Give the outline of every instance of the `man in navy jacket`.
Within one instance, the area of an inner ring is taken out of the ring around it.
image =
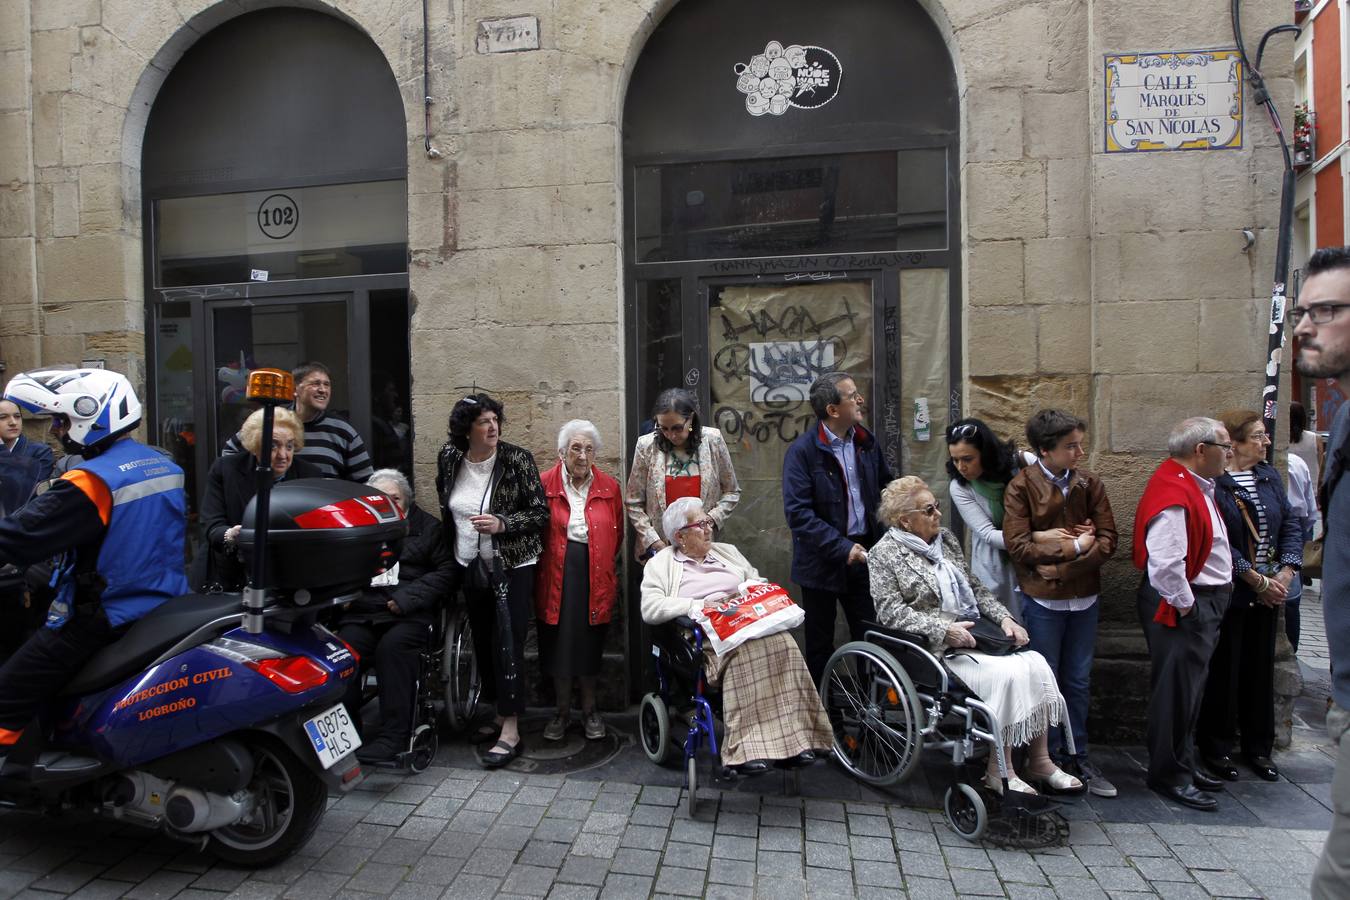
[[[813,678],[818,685],[834,646],[836,604],[842,605],[853,639],[862,640],[862,622],[875,617],[865,553],[885,531],[875,517],[882,489],[893,478],[876,438],[861,425],[866,404],[849,373],[837,372],[821,376],[810,388],[809,398],[818,424],[794,440],[785,454],[782,485],[785,516],[793,537],[792,579],[801,586],[805,620],[806,660]]]

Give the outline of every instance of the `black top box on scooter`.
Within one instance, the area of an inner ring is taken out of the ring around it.
[[[371,579],[398,559],[407,526],[405,518],[388,496],[370,486],[332,478],[304,478],[275,484],[270,496],[266,587],[284,590],[307,589],[315,593],[333,595],[368,586]],[[246,505],[237,542],[251,573],[255,538],[256,497]]]

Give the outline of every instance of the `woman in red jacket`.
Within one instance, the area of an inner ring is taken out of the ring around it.
[[[623,499],[617,481],[593,465],[602,443],[597,429],[589,420],[573,420],[564,424],[558,434],[558,462],[541,476],[551,515],[544,536],[544,548],[536,570],[536,610],[543,671],[555,679],[558,712],[543,731],[545,740],[562,740],[569,725],[573,677],[580,681],[585,737],[592,740],[603,738],[606,728],[596,709],[595,684],[599,672],[605,631],[611,616],[617,592],[615,565],[622,539]]]

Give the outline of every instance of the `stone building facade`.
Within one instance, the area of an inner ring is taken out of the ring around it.
[[[624,466],[651,397],[643,381],[666,373],[644,324],[662,302],[635,256],[666,233],[659,209],[647,228],[642,167],[665,162],[655,130],[664,120],[682,148],[700,113],[681,94],[706,91],[710,69],[725,92],[702,97],[714,122],[744,119],[725,153],[714,134],[670,155],[671,164],[762,156],[745,143],[751,120],[736,82],[769,42],[832,34],[836,54],[851,33],[877,32],[912,55],[931,53],[931,79],[908,72],[905,89],[877,91],[873,111],[894,126],[852,149],[909,152],[922,129],[905,129],[930,103],[949,119],[934,142],[944,159],[946,236],[912,254],[902,238],[870,261],[844,258],[854,247],[750,253],[788,261],[698,270],[669,276],[690,288],[675,327],[708,329],[698,340],[687,339],[668,371],[688,375],[714,404],[720,387],[680,364],[700,355],[707,373],[719,348],[709,309],[741,303],[742,314],[782,296],[731,295],[772,272],[774,291],[812,275],[872,286],[869,401],[896,463],[925,477],[940,475],[941,429],[957,413],[984,416],[1002,433],[1016,435],[1032,409],[1055,404],[1080,414],[1090,423],[1091,466],[1105,478],[1122,527],[1122,547],[1131,541],[1131,513],[1171,423],[1186,415],[1257,403],[1279,207],[1276,138],[1258,108],[1246,97],[1241,148],[1209,151],[1106,153],[1106,55],[1232,47],[1227,4],[1176,4],[1162,0],[873,0],[875,20],[858,3],[712,3],[711,0],[298,0],[285,6],[327,18],[377,51],[385,66],[406,192],[389,209],[405,209],[406,267],[350,291],[396,294],[394,306],[334,312],[348,324],[342,346],[358,358],[364,328],[404,329],[407,373],[395,376],[411,423],[415,485],[429,495],[446,412],[474,384],[501,394],[507,406],[507,437],[550,459],[556,426],[583,416],[600,424],[607,440],[602,466],[618,473]],[[8,371],[95,358],[131,374],[154,399],[170,362],[158,305],[184,303],[179,340],[224,368],[230,361],[220,317],[202,334],[215,298],[249,309],[257,298],[286,300],[286,280],[207,290],[189,275],[165,282],[175,185],[224,184],[213,196],[321,184],[320,172],[340,139],[312,141],[268,181],[257,172],[231,186],[230,165],[172,159],[173,147],[208,156],[214,151],[180,132],[208,128],[219,103],[223,119],[234,82],[185,91],[180,76],[209,38],[277,9],[271,0],[0,0],[0,355]],[[1136,575],[1123,550],[1110,570],[1104,597],[1098,688],[1142,683],[1144,654],[1132,603]],[[753,117],[773,134],[777,156],[844,152],[830,106]],[[151,438],[212,418],[226,387],[197,372],[184,407],[152,415]],[[857,87],[883,83],[882,61],[838,57],[836,110]],[[1290,106],[1292,57],[1277,41],[1264,66],[1282,109]],[[1289,9],[1276,3],[1247,4],[1245,30],[1251,45]],[[348,372],[351,407],[367,407],[381,387],[356,384],[386,361],[369,357]],[[629,89],[682,74],[658,109],[636,105]],[[884,314],[894,296],[929,296],[937,302],[909,319]],[[714,417],[751,454],[753,425],[735,410]],[[298,278],[309,295],[323,294],[326,259],[316,255]],[[368,110],[331,110],[318,120],[345,136]],[[771,177],[732,175],[733,192],[784,188]],[[731,60],[701,56],[734,32],[743,55]],[[928,442],[919,440],[914,401],[924,392],[932,427]],[[233,132],[248,134],[248,111],[227,110]],[[168,114],[203,116],[209,124],[177,129]],[[247,83],[237,90],[284,95],[290,86]],[[768,477],[760,485],[766,508],[775,503]],[[783,24],[819,20],[809,34]],[[1138,689],[1121,701],[1139,715]],[[808,193],[820,188],[796,181],[784,189]]]

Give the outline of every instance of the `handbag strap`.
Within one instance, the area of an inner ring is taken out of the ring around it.
[[[1248,530],[1248,542],[1249,560],[1254,566],[1256,563],[1256,550],[1259,543],[1259,533],[1248,511],[1247,504],[1242,496],[1242,492],[1238,491],[1232,494]]]

